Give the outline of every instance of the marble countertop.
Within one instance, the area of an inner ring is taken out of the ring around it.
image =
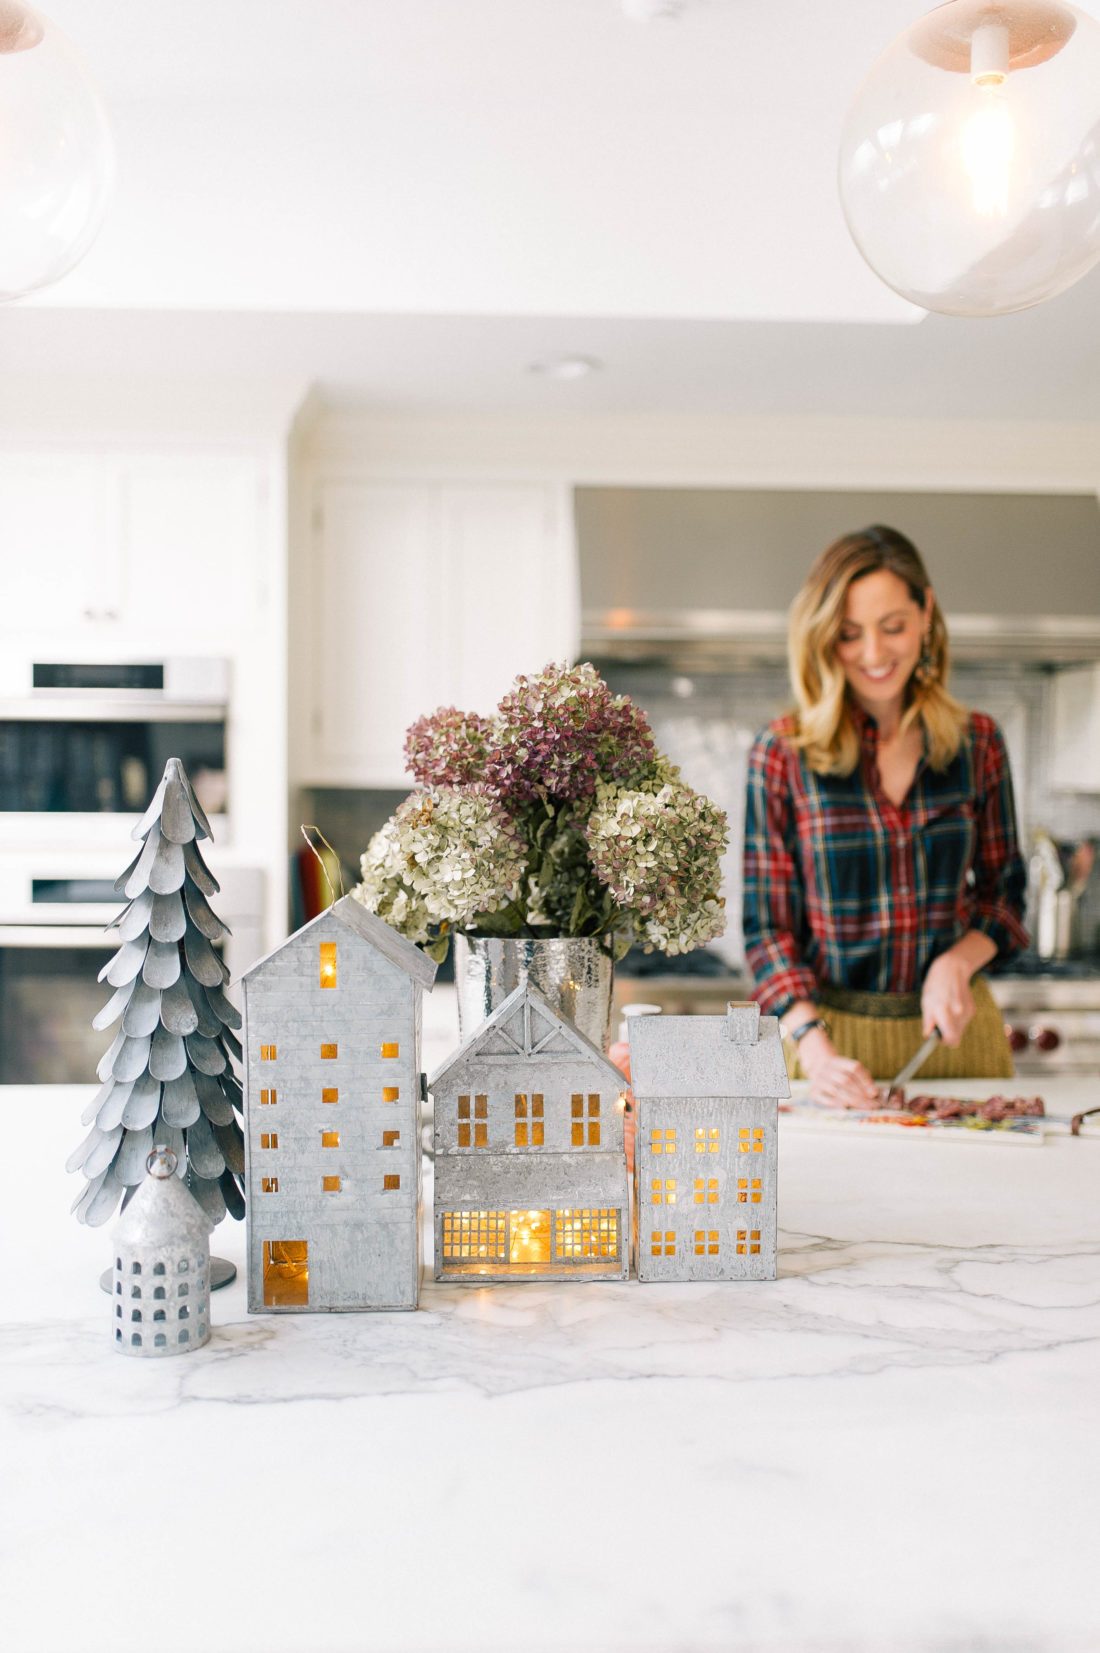
[[[83,1230],[66,1214],[79,1182],[63,1174],[87,1090],[0,1089],[0,1200],[9,1266],[0,1327],[0,1625],[14,1653],[513,1653],[696,1653],[749,1649],[763,1653],[1094,1653],[1100,1642],[1100,1145],[1093,1139],[947,1141],[909,1130],[876,1135],[780,1127],[778,1280],[725,1286],[537,1285],[478,1288],[425,1283],[418,1314],[248,1317],[241,1279],[213,1297],[213,1341],[193,1354],[154,1363],[119,1357],[110,1344],[110,1302],[95,1282],[110,1259],[109,1230]],[[1100,1101],[1100,1081],[1050,1080],[1044,1094],[1057,1114]],[[226,1221],[214,1235],[214,1250],[243,1265],[244,1228]]]

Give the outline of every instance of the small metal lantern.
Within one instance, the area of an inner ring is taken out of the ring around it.
[[[174,1151],[158,1145],[146,1160],[147,1175],[130,1201],[113,1231],[115,1254],[113,1278],[113,1343],[119,1353],[154,1357],[189,1352],[209,1341],[210,1233],[214,1225],[176,1174],[178,1161]]]

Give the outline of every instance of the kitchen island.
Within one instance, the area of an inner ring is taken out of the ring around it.
[[[95,1281],[110,1259],[109,1230],[83,1230],[66,1214],[80,1179],[63,1175],[87,1089],[0,1090],[4,1143],[0,1181],[10,1267],[3,1300],[1,1624],[11,1653],[449,1653],[779,1650],[827,1653],[1094,1652],[1100,1644],[1100,1428],[1100,1146],[1097,1139],[959,1140],[912,1130],[780,1127],[778,1280],[738,1285],[539,1284],[478,1288],[424,1282],[419,1313],[248,1317],[241,1278],[212,1299],[213,1341],[195,1354],[157,1362],[120,1357],[111,1347],[110,1301]],[[1100,1100],[1100,1082],[1062,1079],[1045,1086],[1048,1109],[1062,1116]],[[244,1227],[224,1222],[213,1248],[243,1267]],[[989,1095],[993,1081],[949,1088]]]

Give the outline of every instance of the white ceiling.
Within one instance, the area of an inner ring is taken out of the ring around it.
[[[849,241],[835,193],[835,150],[845,107],[868,66],[928,0],[686,0],[678,18],[634,23],[614,0],[78,0],[43,0],[41,10],[68,33],[102,90],[116,136],[120,182],[105,230],[81,266],[49,292],[0,311],[0,373],[301,376],[335,404],[410,410],[863,414],[1077,420],[1100,419],[1100,271],[1048,306],[994,322],[923,318],[872,276]],[[560,383],[527,372],[531,361],[563,352],[595,356],[605,367],[589,379]]]

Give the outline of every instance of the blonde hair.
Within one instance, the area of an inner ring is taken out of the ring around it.
[[[930,582],[922,560],[914,545],[898,531],[877,525],[838,537],[815,561],[790,610],[788,647],[790,677],[797,705],[797,729],[792,738],[813,771],[820,774],[850,774],[859,763],[860,743],[851,715],[844,672],[836,657],[836,646],[844,619],[848,590],[855,581],[883,569],[903,580],[913,601],[923,606]],[[934,599],[926,649],[906,688],[906,704],[901,724],[903,730],[919,721],[926,735],[930,763],[935,770],[944,770],[959,751],[969,714],[946,690],[949,661],[947,630],[942,612]]]

